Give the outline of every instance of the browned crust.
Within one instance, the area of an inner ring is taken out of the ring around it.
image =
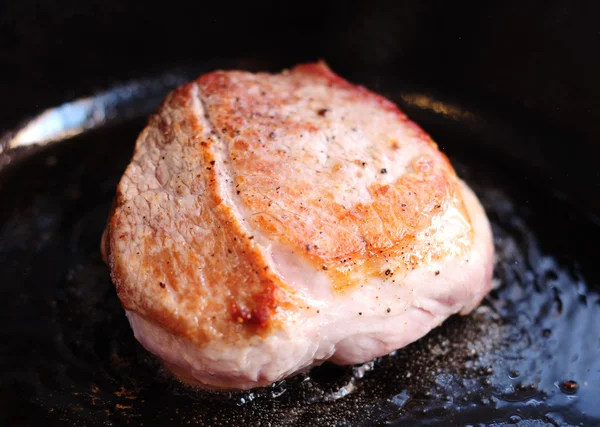
[[[103,238],[102,250],[111,270],[111,276],[124,307],[201,346],[216,341],[232,343],[268,334],[296,303],[293,291],[270,270],[252,236],[243,229],[233,211],[218,195],[218,186],[222,184],[216,163],[214,143],[230,143],[232,148],[248,155],[226,159],[231,168],[254,168],[268,178],[274,165],[252,154],[264,150],[276,150],[275,142],[266,136],[283,126],[287,132],[310,132],[318,130],[313,123],[263,122],[261,133],[248,126],[240,133],[241,124],[235,121],[232,107],[210,108],[208,120],[217,129],[206,129],[194,112],[192,106],[197,88],[205,98],[226,98],[243,94],[229,94],[229,78],[227,72],[217,71],[200,77],[197,81],[178,88],[169,95],[138,140],[134,157],[118,187],[115,206]],[[286,221],[271,221],[277,214],[265,198],[255,197],[245,189],[256,187],[271,188],[272,184],[237,176],[234,183],[242,191],[236,197],[253,215],[251,225],[269,238],[281,241],[294,248],[319,269],[322,265],[340,291],[355,283],[351,278],[360,270],[379,274],[382,263],[391,258],[402,258],[405,270],[418,267],[418,258],[411,254],[428,250],[415,241],[416,233],[427,228],[446,203],[454,203],[468,219],[453,170],[445,157],[433,148],[430,154],[414,159],[408,172],[395,185],[373,185],[368,189],[374,201],[349,208],[336,205],[330,195],[324,193],[320,207],[338,226],[329,228],[325,223],[308,228],[297,216],[289,216]],[[165,156],[179,156],[188,170],[201,170],[189,184],[200,208],[197,217],[190,217],[176,226],[211,225],[211,239],[186,241],[185,245],[175,244],[171,235],[153,224],[173,212],[153,212],[154,217],[141,218],[132,201],[124,196],[124,179],[131,179],[132,164],[138,160],[138,150],[151,140]],[[430,137],[388,100],[338,77],[323,63],[300,65],[290,72],[323,80],[330,86],[345,90],[358,100],[375,103],[385,110],[393,112],[426,146],[436,147]],[[277,182],[279,197],[294,199],[302,197],[302,184],[297,182]],[[176,141],[182,152],[167,148]],[[130,246],[134,241],[140,245],[138,252]],[[283,100],[273,99],[275,108]]]
[[[224,341],[232,342],[258,334],[263,336],[275,323],[275,309],[286,307],[286,287],[269,269],[255,244],[239,225],[238,220],[229,207],[223,204],[217,192],[217,176],[215,168],[210,166],[216,161],[212,148],[215,139],[197,139],[205,131],[192,110],[193,84],[188,84],[177,89],[169,95],[157,113],[150,120],[149,127],[160,130],[162,136],[161,143],[165,146],[173,142],[176,133],[186,132],[191,138],[189,142],[198,156],[193,160],[205,165],[205,172],[196,177],[207,190],[201,195],[204,218],[189,219],[200,223],[214,224],[214,239],[206,242],[192,242],[182,250],[174,250],[167,242],[169,237],[156,230],[147,233],[141,246],[141,267],[138,276],[132,275],[131,258],[126,246],[134,237],[123,231],[126,223],[139,221],[139,213],[131,213],[131,201],[123,196],[123,179],[118,186],[115,207],[106,231],[103,247],[111,269],[111,276],[124,309],[134,311],[178,335],[184,336],[197,343],[208,343],[217,336]],[[167,304],[167,289],[177,295],[178,302],[175,306]],[[199,286],[199,270],[204,272],[203,287]],[[229,259],[237,265],[235,269],[224,265]],[[137,145],[146,143],[142,132]],[[150,218],[140,227],[149,227]],[[195,316],[200,319],[197,323],[191,320]],[[180,118],[174,122],[173,115]],[[212,250],[207,248],[212,241]],[[122,248],[117,253],[114,248]],[[147,290],[154,285],[154,290]]]
[[[288,104],[293,94],[282,96],[267,89],[255,95],[249,95],[249,87],[256,84],[236,81],[228,72],[216,72],[205,75],[198,79],[198,84],[212,103],[210,111],[211,120],[231,148],[235,182],[240,201],[251,213],[253,226],[272,239],[286,243],[311,261],[316,267],[325,269],[339,291],[358,285],[353,276],[364,277],[363,273],[386,274],[380,268],[390,259],[399,258],[403,261],[396,267],[404,272],[420,266],[417,260],[427,258],[414,255],[431,251],[415,240],[417,234],[430,226],[433,217],[442,213],[449,204],[455,205],[465,218],[469,218],[460,194],[456,176],[447,158],[442,154],[427,133],[409,119],[390,101],[360,86],[355,86],[333,73],[324,63],[298,65],[289,72],[291,78],[322,85],[345,91],[351,102],[372,103],[394,115],[396,119],[413,132],[414,138],[428,147],[427,154],[413,160],[407,173],[393,185],[373,185],[368,189],[373,201],[347,207],[335,202],[333,190],[322,188],[317,200],[308,199],[305,206],[294,204],[298,200],[304,200],[311,185],[300,177],[291,180],[277,172],[279,165],[288,165],[290,154],[279,149],[278,138],[306,135],[321,130],[315,123],[276,113]],[[275,113],[261,114],[243,105],[260,106]],[[317,216],[317,220],[309,224],[302,218],[307,215]],[[447,254],[437,251],[434,257],[442,257]],[[251,120],[254,126],[245,126]]]

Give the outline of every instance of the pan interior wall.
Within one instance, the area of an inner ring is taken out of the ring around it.
[[[391,95],[448,153],[459,175],[465,178],[480,197],[492,222],[498,259],[495,268],[496,287],[475,313],[465,317],[454,317],[416,343],[364,366],[341,368],[328,364],[264,390],[241,393],[206,393],[188,389],[172,381],[134,339],[99,253],[99,243],[118,180],[129,160],[137,134],[146,122],[142,118],[91,130],[15,162],[0,173],[0,306],[2,342],[0,384],[0,420],[11,425],[28,425],[43,419],[46,425],[117,425],[137,423],[171,425],[372,425],[376,423],[434,425],[516,422],[543,422],[555,425],[600,424],[600,408],[596,402],[600,387],[600,301],[595,261],[586,247],[600,238],[600,229],[556,196],[551,182],[538,179],[520,161],[511,162],[507,150],[495,152],[509,123],[481,117],[476,110],[458,109],[449,103],[418,103],[414,92],[390,90]],[[520,135],[513,127],[509,138]]]

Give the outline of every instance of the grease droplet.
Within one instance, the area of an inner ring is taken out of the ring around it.
[[[575,394],[579,388],[579,386],[576,381],[571,380],[569,380],[564,382],[560,385],[560,389],[563,393],[568,394]]]
[[[514,415],[509,418],[509,422],[513,424],[516,424],[520,423],[521,419],[521,417],[516,415]]]

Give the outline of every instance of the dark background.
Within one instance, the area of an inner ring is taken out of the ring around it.
[[[182,2],[60,1],[6,0],[0,3],[0,124],[5,130],[25,117],[44,108],[107,86],[112,82],[135,77],[190,61],[236,57],[279,59],[283,65],[322,58],[340,72],[351,69],[383,70],[425,85],[494,103],[499,108],[525,110],[573,129],[579,137],[593,142],[600,134],[600,28],[597,2],[546,1],[542,2],[479,2],[462,6],[455,2],[393,1],[317,2],[286,2],[257,0],[244,2]]]

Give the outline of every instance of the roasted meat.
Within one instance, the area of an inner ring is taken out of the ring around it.
[[[136,338],[178,378],[190,384],[216,389],[243,389],[265,386],[327,360],[340,364],[359,364],[387,354],[422,337],[454,313],[468,314],[490,289],[493,261],[491,229],[480,203],[430,137],[391,102],[373,92],[342,79],[321,62],[301,65],[278,74],[225,71],[210,72],[172,92],[139,136],[132,159],[119,183],[114,207],[101,246],[114,283]]]

